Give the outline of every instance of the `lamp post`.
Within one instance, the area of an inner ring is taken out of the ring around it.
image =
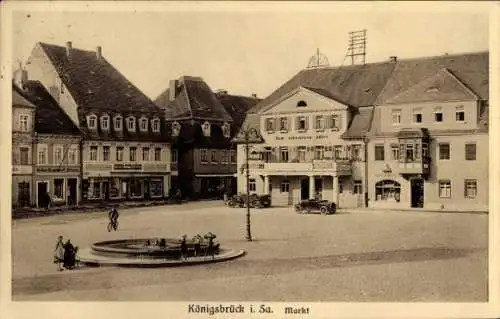
[[[248,241],[252,241],[251,229],[250,206],[250,180],[249,161],[250,157],[249,154],[250,148],[250,144],[259,143],[263,141],[258,131],[255,128],[251,127],[245,129],[241,129],[238,137],[237,138],[237,142],[244,143],[245,147],[245,161],[244,168],[246,171],[246,218],[246,238]]]

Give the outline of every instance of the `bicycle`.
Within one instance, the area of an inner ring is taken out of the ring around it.
[[[108,233],[109,231],[110,233],[112,229],[115,231],[117,231],[118,225],[118,221],[112,222],[114,221],[110,221],[107,226]]]

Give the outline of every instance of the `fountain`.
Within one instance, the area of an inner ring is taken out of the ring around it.
[[[124,239],[96,242],[90,248],[84,249],[79,252],[80,263],[91,266],[97,266],[112,265],[116,266],[159,267],[187,265],[224,261],[236,258],[245,254],[244,250],[234,250],[221,247],[219,243],[213,242],[215,235],[212,237],[212,244],[210,245],[210,235],[206,234],[204,239],[199,235],[191,240],[185,240],[185,248],[183,252],[181,239],[167,238],[154,238]]]

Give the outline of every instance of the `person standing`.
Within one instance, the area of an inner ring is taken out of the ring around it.
[[[183,235],[182,237],[181,244],[181,257],[186,260],[187,258],[188,252],[186,239],[187,235]]]
[[[62,265],[64,258],[65,248],[64,250],[63,236],[58,236],[58,237],[55,248],[54,255],[54,263],[57,263],[58,267],[58,271],[63,271],[64,269]]]
[[[194,256],[198,256],[201,255],[201,243],[203,239],[202,236],[201,237],[198,233],[193,239],[194,245]]]
[[[74,247],[71,243],[69,238],[64,246],[64,262],[63,266],[67,269],[71,269],[74,267],[75,261],[75,254]]]

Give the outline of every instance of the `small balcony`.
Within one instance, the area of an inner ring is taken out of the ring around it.
[[[408,177],[416,175],[420,175],[425,178],[430,174],[430,160],[431,159],[428,158],[424,159],[411,162],[400,162],[399,165],[399,173],[404,176]]]

